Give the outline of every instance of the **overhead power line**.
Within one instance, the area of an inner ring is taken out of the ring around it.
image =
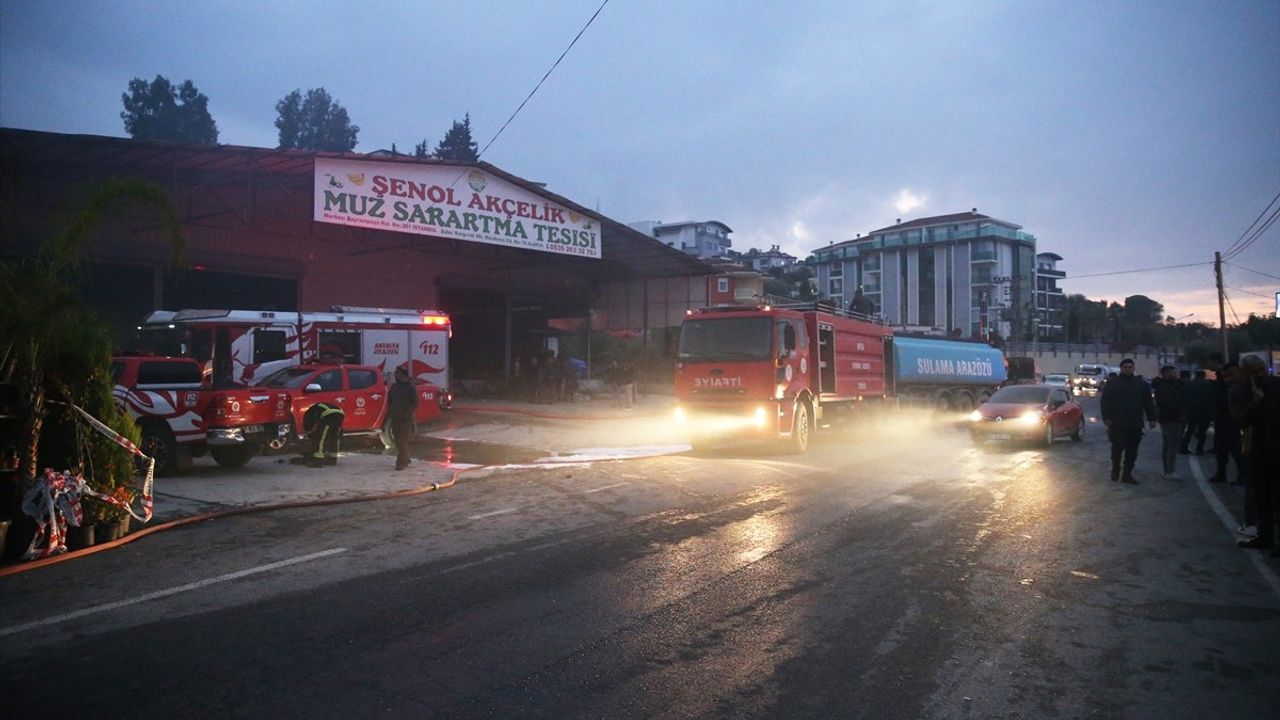
[[[1267,278],[1280,281],[1280,276],[1271,275],[1241,265],[1237,265],[1233,263],[1224,263],[1234,268],[1247,271]]]
[[[527,96],[480,151],[477,156],[477,161],[497,139],[539,89],[550,75],[558,66],[567,54],[608,3],[610,0],[604,0],[600,6],[572,40]]]
[[[1241,322],[1239,316],[1231,302],[1230,297],[1226,295],[1225,291],[1224,289],[1223,295],[1223,299],[1225,300],[1227,307],[1230,311],[1238,326]]]
[[[1134,269],[1092,274],[1070,276],[1068,279],[1076,279],[1100,277],[1127,274],[1159,271],[1163,270],[1212,265],[1212,262],[1198,262],[1191,263],[1151,268]]]
[[[1224,259],[1229,259],[1239,254],[1251,244],[1274,223],[1276,218],[1280,213],[1280,206],[1272,213],[1271,209],[1280,198],[1280,193],[1276,194],[1262,211],[1236,241],[1222,253]],[[1261,227],[1256,230],[1254,226],[1258,226],[1259,222],[1269,211],[1271,214]]]
[[[1235,287],[1231,286],[1223,286],[1236,291],[1241,292],[1270,300],[1273,296],[1242,288]]]
[[[1251,234],[1247,241],[1225,258],[1230,259],[1238,256],[1246,250],[1274,224],[1280,216],[1280,208],[1277,208],[1259,228]]]

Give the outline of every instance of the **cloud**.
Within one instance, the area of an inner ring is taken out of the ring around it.
[[[909,188],[903,188],[898,194],[894,201],[895,207],[899,213],[905,214],[915,210],[924,206],[927,196],[918,195]]]

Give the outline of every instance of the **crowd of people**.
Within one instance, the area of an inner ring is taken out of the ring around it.
[[[1111,444],[1111,480],[1136,485],[1133,471],[1145,421],[1151,429],[1161,428],[1162,479],[1176,479],[1178,454],[1204,455],[1206,440],[1212,427],[1213,447],[1207,451],[1215,457],[1216,471],[1208,482],[1227,483],[1234,463],[1234,483],[1245,486],[1245,524],[1240,528],[1242,548],[1270,550],[1272,557],[1280,557],[1280,527],[1280,430],[1280,377],[1270,374],[1261,357],[1245,356],[1239,364],[1210,362],[1211,380],[1204,369],[1193,374],[1165,365],[1150,385],[1134,372],[1134,360],[1122,359],[1119,376],[1109,379],[1102,391],[1101,413]]]
[[[513,360],[513,373],[518,394],[527,402],[538,403],[575,402],[579,389],[579,370],[566,354],[553,355],[547,350]],[[635,406],[638,369],[633,361],[615,359],[606,363],[600,377],[613,394],[615,407],[629,408]]]

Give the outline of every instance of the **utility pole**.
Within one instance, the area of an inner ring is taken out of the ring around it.
[[[1222,363],[1230,361],[1227,331],[1225,323],[1224,291],[1223,284],[1221,262],[1221,253],[1216,251],[1215,252],[1214,268],[1218,298],[1218,305],[1220,324],[1220,338],[1222,357]]]

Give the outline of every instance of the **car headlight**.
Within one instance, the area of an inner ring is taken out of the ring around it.
[[[683,425],[686,420],[686,416],[685,412],[683,408],[677,405],[674,410],[674,420],[677,425]]]
[[[1042,414],[1038,411],[1028,411],[1019,416],[1018,422],[1024,425],[1030,426],[1039,424],[1042,420]]]
[[[974,422],[978,422],[982,421],[983,417],[979,410],[975,410],[970,413],[968,417],[969,421]]]

